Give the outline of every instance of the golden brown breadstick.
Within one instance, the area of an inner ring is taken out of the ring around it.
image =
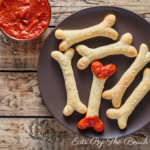
[[[109,118],[112,119],[117,119],[118,121],[119,128],[122,129],[126,128],[127,124],[128,117],[129,117],[135,108],[138,104],[143,98],[150,89],[150,69],[148,68],[147,67],[144,71],[143,76],[143,78],[141,82],[140,83],[133,92],[123,105],[118,109],[113,108],[109,109],[108,109],[106,113]]]
[[[77,65],[79,69],[84,69],[94,60],[100,59],[110,55],[113,55],[122,54],[128,57],[133,57],[137,56],[137,52],[135,48],[132,46],[129,45],[132,43],[132,35],[129,33],[125,33],[121,38],[119,42],[112,44],[96,48],[97,49],[93,49],[86,47],[88,46],[82,45],[78,45],[76,48],[77,52],[81,55],[84,56],[79,60]]]
[[[110,76],[115,73],[116,69],[116,67],[115,66],[111,64],[106,66],[104,66],[98,61],[93,61],[91,65],[91,68],[93,72],[93,80],[90,95],[88,107],[87,113],[85,117],[78,123],[78,128],[82,129],[86,129],[88,127],[93,127],[96,131],[101,132],[103,131],[104,127],[103,123],[102,122],[99,118],[99,111],[101,100],[101,96],[104,86],[105,82],[109,76]]]
[[[58,61],[62,70],[65,81],[66,88],[67,94],[67,104],[65,108],[64,109],[63,114],[66,116],[68,116],[72,114],[74,110],[75,110],[82,114],[86,113],[87,109],[85,105],[81,103],[78,93],[75,80],[74,75],[71,64],[71,60],[74,54],[74,49],[70,48],[63,54],[63,53],[59,51],[55,51],[51,53],[51,56],[57,61]]]
[[[108,99],[112,99],[112,103],[115,108],[116,108],[120,107],[121,103],[121,99],[122,99],[124,93],[128,87],[132,82],[138,73],[150,60],[150,52],[148,52],[148,49],[146,45],[145,44],[141,44],[139,53],[135,60],[130,67],[123,75],[120,80],[112,89],[105,91],[102,95],[103,98]]]
[[[114,24],[116,20],[116,17],[113,15],[107,15],[104,20],[99,24],[85,29],[79,30],[59,30],[61,29],[56,30],[55,35],[56,38],[58,39],[62,39],[64,40],[60,43],[59,48],[60,51],[65,51],[74,44],[91,38],[99,36],[102,36],[110,38],[114,40],[116,40],[118,36],[118,34],[115,30],[111,28]]]

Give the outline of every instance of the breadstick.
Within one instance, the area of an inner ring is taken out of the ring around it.
[[[112,99],[112,103],[115,108],[116,108],[120,107],[121,103],[121,100],[124,94],[124,93],[128,87],[132,82],[138,73],[150,60],[150,52],[148,52],[148,49],[146,45],[145,44],[141,44],[139,53],[138,55],[130,67],[123,75],[120,80],[112,89],[105,91],[102,95],[103,98],[108,99]]]
[[[104,126],[102,122],[99,118],[99,111],[101,100],[101,94],[103,90],[106,79],[110,76],[115,73],[116,69],[117,68],[113,65],[108,65],[104,67],[101,63],[97,61],[93,61],[91,65],[91,68],[93,72],[93,81],[91,89],[89,101],[87,113],[85,118],[82,119],[78,124],[78,128],[82,129],[86,129],[88,127],[92,127],[98,132],[102,132],[104,128]]]
[[[74,110],[75,110],[82,114],[86,113],[87,109],[85,105],[81,103],[78,93],[75,80],[74,75],[71,64],[71,60],[74,54],[74,49],[70,48],[63,54],[62,52],[56,51],[52,52],[51,55],[56,61],[58,61],[62,70],[65,82],[66,89],[67,93],[67,104],[65,108],[64,109],[63,114],[66,116],[68,116],[72,114]]]
[[[109,118],[112,119],[117,119],[118,121],[119,128],[122,129],[126,128],[127,124],[128,117],[129,117],[135,108],[138,104],[143,98],[150,89],[150,69],[148,68],[147,67],[144,71],[143,76],[143,78],[141,82],[140,83],[133,92],[123,105],[118,109],[113,108],[109,109],[108,109],[106,113]]]
[[[116,17],[113,15],[107,15],[104,20],[99,24],[85,29],[79,30],[59,30],[61,29],[56,30],[55,35],[56,38],[58,39],[62,39],[64,40],[60,43],[59,48],[60,51],[65,51],[74,44],[91,38],[99,36],[102,36],[110,38],[114,40],[116,40],[118,36],[118,34],[115,30],[111,28],[114,24],[116,20]]]
[[[97,49],[93,49],[86,47],[88,46],[82,45],[78,45],[76,48],[77,52],[83,57],[79,60],[77,65],[79,69],[84,69],[94,60],[100,59],[110,55],[113,55],[122,54],[128,57],[133,57],[137,56],[137,52],[135,48],[132,46],[130,46],[132,42],[132,35],[129,33],[125,33],[121,38],[119,42],[112,44],[96,48]]]

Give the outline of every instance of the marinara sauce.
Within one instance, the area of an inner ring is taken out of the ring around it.
[[[86,117],[81,120],[80,121],[77,125],[79,129],[85,129],[89,127],[93,127],[97,132],[102,132],[104,129],[104,125],[100,119],[99,120],[99,116],[90,116],[92,117],[89,116],[87,117]]]
[[[1,4],[0,5],[0,25],[3,31],[10,36],[19,39],[31,39],[37,36],[44,31],[49,22],[50,16],[50,9],[48,4],[46,0],[2,0]]]
[[[106,79],[110,76],[114,74],[116,71],[116,66],[112,64],[106,66],[102,66],[104,65],[98,61],[97,62],[96,60],[92,62],[91,65],[91,69],[96,76],[98,78],[102,79]]]

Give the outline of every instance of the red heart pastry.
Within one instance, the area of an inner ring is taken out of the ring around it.
[[[105,79],[114,74],[116,70],[116,66],[112,64],[106,65],[108,66],[103,66],[103,64],[98,61],[97,62],[96,60],[91,63],[91,68],[93,72],[96,76],[98,78]]]
[[[89,117],[86,117],[81,120],[80,121],[78,124],[78,128],[81,129],[85,129],[89,127],[93,127],[97,132],[102,132],[104,130],[104,126],[102,122],[99,118],[98,116],[91,116],[93,117],[87,116]]]

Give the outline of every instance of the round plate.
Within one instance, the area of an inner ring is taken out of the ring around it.
[[[50,55],[51,52],[58,49],[59,44],[61,40],[57,40],[54,35],[56,29],[61,29],[65,30],[78,29],[86,28],[97,24],[104,20],[105,16],[111,13],[116,16],[116,22],[113,28],[118,32],[119,36],[116,42],[108,38],[102,37],[98,37],[81,42],[71,47],[75,48],[76,45],[80,44],[84,44],[91,48],[95,48],[117,42],[123,34],[128,32],[133,35],[133,40],[132,44],[139,52],[140,43],[145,43],[150,49],[150,44],[149,40],[150,36],[150,24],[139,16],[127,10],[120,8],[108,6],[100,6],[98,7],[94,7],[82,10],[71,15],[64,20],[51,32],[46,41],[43,47],[39,58],[38,69],[38,78],[40,90],[44,101],[53,116],[65,127],[75,133],[84,136],[92,138],[93,137],[98,137],[101,139],[120,137],[126,136],[135,132],[145,126],[150,120],[149,113],[150,115],[150,92],[146,95],[133,112],[129,118],[127,128],[123,130],[120,130],[117,123],[117,120],[112,120],[106,117],[106,110],[113,107],[110,100],[102,99],[99,114],[100,114],[100,118],[104,124],[104,131],[101,133],[97,133],[93,128],[89,128],[85,130],[81,130],[77,128],[77,123],[86,115],[82,115],[77,112],[75,112],[71,115],[67,117],[62,113],[67,101],[65,85],[63,75],[58,62],[53,59]],[[87,107],[89,98],[90,90],[92,82],[92,73],[90,67],[80,71],[77,67],[77,61],[82,57],[76,52],[72,60],[72,64],[79,94],[81,100]],[[104,58],[100,60],[104,65],[111,64],[111,63],[116,65],[117,69],[116,73],[107,80],[105,86],[104,91],[109,89],[113,87],[118,81],[121,77],[123,73],[127,70],[135,58],[129,58],[123,55],[115,55]],[[129,96],[140,82],[142,78],[144,68],[136,77],[130,86],[126,91],[123,97],[122,104]],[[149,64],[143,68],[150,67],[150,64]]]

